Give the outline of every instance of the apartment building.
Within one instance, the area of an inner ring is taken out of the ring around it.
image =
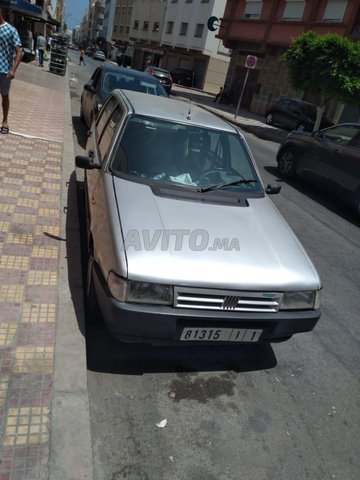
[[[294,91],[290,83],[285,65],[279,61],[281,55],[288,47],[294,37],[310,29],[322,35],[330,32],[349,37],[355,41],[360,41],[360,0],[228,0],[226,6],[217,35],[232,52],[226,84],[229,93],[228,102],[236,106],[242,88],[247,70],[245,66],[246,56],[250,54],[257,57],[256,69],[250,69],[241,107],[259,114],[264,114],[269,104],[283,96],[293,96],[307,98],[306,91],[301,94]],[[359,107],[353,106],[344,106],[334,101],[331,114],[335,121],[347,121],[360,119]]]
[[[226,0],[168,0],[161,41],[164,52],[164,57],[161,65],[169,70],[179,67],[192,70],[194,74],[194,86],[216,94],[224,82],[227,74],[230,58],[230,51],[223,46],[223,42],[216,37],[215,32],[208,29],[207,24],[210,17],[214,16],[218,18],[223,16]]]
[[[129,36],[129,40],[132,46],[133,54],[132,67],[143,71],[146,64],[161,66],[165,52],[161,47],[161,38],[167,6],[166,2],[162,0],[135,0],[133,4]]]

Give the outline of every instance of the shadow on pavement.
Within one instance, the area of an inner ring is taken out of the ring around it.
[[[81,148],[85,150],[86,148],[87,139],[87,135],[88,129],[85,123],[81,120],[80,116],[73,116],[72,118],[73,128],[77,138],[77,142]]]
[[[87,349],[87,362],[89,370],[97,372],[131,375],[141,375],[146,373],[217,371],[225,371],[230,370],[238,372],[246,372],[274,368],[277,364],[274,352],[270,344],[245,345],[237,346],[215,346],[173,347],[157,347],[149,345],[121,343],[108,332],[103,321],[99,320],[99,324],[89,326],[86,333]]]
[[[85,336],[85,320],[83,298],[83,286],[81,257],[81,241],[79,229],[79,224],[78,203],[80,211],[82,207],[81,202],[81,190],[79,190],[76,180],[75,170],[69,179],[66,218],[66,243],[67,253],[68,275],[69,287],[80,332]]]
[[[356,226],[360,227],[360,218],[357,216],[355,211],[348,205],[341,201],[338,197],[331,195],[331,193],[321,189],[318,187],[306,182],[305,180],[298,178],[290,180],[282,178],[278,174],[277,168],[272,166],[265,166],[264,169],[269,173],[274,176],[276,182],[287,184],[309,198],[315,201],[322,206]]]

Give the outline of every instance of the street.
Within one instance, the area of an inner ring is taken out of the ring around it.
[[[233,347],[160,348],[122,344],[110,336],[103,324],[87,327],[86,332],[88,376],[94,475],[95,480],[248,480],[329,479],[358,480],[360,476],[359,446],[360,408],[360,327],[358,319],[360,276],[360,246],[359,223],[353,214],[330,198],[301,182],[284,182],[277,175],[275,157],[279,144],[260,139],[249,133],[243,132],[250,146],[265,184],[281,182],[282,191],[271,199],[298,237],[313,261],[323,281],[322,316],[314,332],[295,336],[287,342],[279,344]],[[75,154],[84,154],[87,128],[80,121],[80,98],[83,86],[100,63],[85,57],[86,66],[78,66],[78,52],[70,52],[69,73]],[[212,97],[174,86],[174,98],[194,96],[213,108]],[[79,219],[83,221],[81,205]]]

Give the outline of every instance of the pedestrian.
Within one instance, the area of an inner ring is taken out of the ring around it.
[[[212,100],[216,103],[218,99],[219,97],[220,99],[220,103],[221,101],[221,100],[223,93],[223,87],[221,86],[219,91],[214,100]]]
[[[43,67],[44,56],[44,52],[46,48],[46,42],[45,38],[41,33],[37,38],[37,47],[39,55],[39,66],[42,67]]]
[[[5,21],[1,7],[0,10],[0,91],[2,98],[2,104],[3,116],[2,125],[0,131],[1,134],[9,134],[8,118],[9,108],[10,107],[9,94],[11,81],[15,76],[16,71],[23,57],[23,52],[21,48],[21,42],[17,30],[11,25]]]
[[[80,49],[80,53],[79,64],[80,66],[82,62],[83,63],[85,67],[85,60],[84,62],[85,53],[83,49]]]
[[[52,37],[50,35],[47,39],[47,51],[50,52],[51,48]]]

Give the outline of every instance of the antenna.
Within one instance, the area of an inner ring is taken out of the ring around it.
[[[188,120],[191,120],[191,113],[192,101],[190,97],[189,108],[189,109],[187,117]]]

